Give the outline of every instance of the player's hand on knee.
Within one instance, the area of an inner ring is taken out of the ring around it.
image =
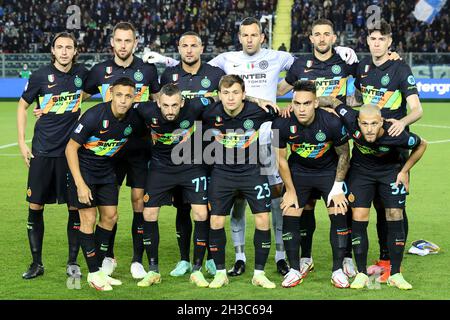
[[[347,198],[346,198],[344,193],[339,194],[335,195],[334,195],[331,200],[333,201],[334,205],[334,210],[333,210],[335,215],[340,214],[344,214],[347,212],[347,208],[348,202]]]
[[[25,163],[28,166],[26,167],[30,167],[30,162],[31,158],[34,158],[34,156],[31,151],[29,147],[25,144],[19,144],[20,151]]]
[[[80,185],[77,189],[78,199],[80,203],[88,205],[91,205],[91,200],[93,200],[93,197],[91,191],[87,185],[85,183],[84,185]]]
[[[283,214],[286,214],[289,208],[294,207],[295,209],[299,209],[298,199],[296,194],[295,191],[286,191],[284,195],[283,196],[282,203],[281,201],[280,207],[283,211]]]
[[[403,121],[391,118],[392,119],[388,119],[385,121],[392,123],[392,124],[388,130],[388,134],[391,136],[395,137],[400,135],[404,130],[405,129],[405,125]]]
[[[37,107],[33,109],[33,113],[36,119],[38,119],[42,116],[43,112],[42,109],[41,109],[36,106]]]
[[[406,172],[400,171],[397,176],[397,178],[395,184],[397,188],[398,188],[400,184],[403,184],[404,187],[406,192],[409,192],[409,177],[408,172]]]

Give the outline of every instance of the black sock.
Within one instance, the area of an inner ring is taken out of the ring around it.
[[[349,234],[347,238],[347,243],[345,251],[345,258],[352,258],[352,235],[351,237],[352,229],[352,210],[349,206],[348,209],[346,213],[346,216],[347,226]]]
[[[192,231],[192,223],[190,215],[191,208],[189,204],[183,204],[181,207],[177,208],[176,221],[176,229],[178,245],[180,253],[180,259],[186,261],[190,261],[190,246]]]
[[[345,215],[337,214],[338,215],[329,215],[331,223],[330,232],[330,241],[332,249],[333,257],[333,265],[332,270],[333,272],[337,270],[342,268],[343,259],[344,259],[348,236],[349,236],[346,219],[347,219]]]
[[[148,221],[144,221],[144,227],[143,242],[145,250],[146,251],[149,265],[149,271],[159,272],[158,259],[159,235],[159,226],[157,221],[150,222]]]
[[[215,230],[210,228],[209,231],[209,244],[212,257],[214,260],[217,270],[225,270],[225,257],[226,237],[225,228]]]
[[[270,252],[271,242],[271,233],[270,229],[266,231],[255,229],[254,237],[255,257],[255,265],[254,270],[264,270],[265,265],[267,261]]]
[[[108,245],[108,250],[106,253],[106,257],[114,258],[115,257],[114,250],[115,239],[117,231],[117,223],[116,223],[113,228],[111,232],[112,232],[110,238],[109,247]]]
[[[78,235],[80,227],[80,219],[78,210],[68,210],[68,217],[67,232],[69,252],[68,259],[68,264],[77,264],[77,258],[80,246]]]
[[[405,243],[406,243],[408,235],[409,229],[408,218],[406,212],[406,208],[404,208],[403,215],[404,226],[405,238]]]
[[[103,260],[107,255],[108,250],[110,242],[110,239],[112,235],[112,231],[107,230],[97,225],[96,227],[95,234],[95,238],[96,252],[99,264],[100,265],[102,264]]]
[[[387,230],[386,215],[386,211],[384,207],[379,203],[376,201],[374,201],[374,205],[377,215],[377,225],[376,225],[380,252],[379,253],[379,259],[382,260],[390,260],[389,251],[387,243]]]
[[[82,251],[84,256],[90,273],[96,272],[98,271],[101,264],[99,264],[98,259],[96,255],[96,249],[95,238],[94,233],[90,234],[86,234],[80,231],[79,234],[79,240]]]
[[[358,221],[352,220],[352,243],[354,251],[354,255],[358,270],[360,272],[367,274],[367,262],[368,246],[368,242],[367,231],[368,221]]]
[[[29,207],[29,211],[27,227],[29,243],[33,261],[35,263],[42,265],[42,248],[43,244],[44,230],[43,209],[39,210],[34,210]]]
[[[207,255],[206,259],[209,260],[213,259],[212,256],[210,249],[209,242],[209,231],[208,231],[207,248]],[[210,215],[208,211],[208,217],[206,221],[207,221],[209,227],[210,223]]]
[[[405,238],[404,223],[403,219],[398,221],[387,221],[388,233],[388,243],[391,265],[391,275],[393,275],[400,272],[400,266],[403,258],[403,254],[405,245]]]
[[[298,271],[299,271],[300,267],[300,263],[299,261],[300,257],[299,253],[300,247],[300,217],[287,216],[283,216],[283,240],[286,253],[289,263],[290,267]]]
[[[193,270],[196,271],[201,269],[206,250],[207,242],[208,244],[209,228],[209,221],[194,221],[194,253]]]
[[[314,232],[316,228],[316,223],[315,218],[314,209],[310,210],[303,210],[302,214],[300,218],[300,235],[301,257],[304,258],[310,258],[311,256],[313,236]]]
[[[143,227],[144,221],[143,212],[134,212],[133,214],[132,229],[133,251],[133,255],[132,262],[137,262],[142,263],[142,259],[144,250],[143,239]]]

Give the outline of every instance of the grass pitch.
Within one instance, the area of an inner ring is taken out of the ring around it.
[[[403,265],[403,275],[414,286],[413,290],[406,292],[384,285],[373,290],[339,290],[330,285],[331,251],[328,238],[329,221],[323,203],[319,204],[316,210],[317,227],[313,244],[313,253],[316,269],[301,285],[291,289],[281,288],[281,276],[276,273],[274,258],[275,247],[274,241],[266,268],[267,276],[278,284],[275,290],[266,290],[251,286],[253,263],[253,224],[251,213],[247,210],[247,271],[242,277],[231,278],[228,286],[219,290],[197,288],[190,284],[188,276],[174,278],[168,275],[179,259],[175,230],[175,210],[171,207],[163,207],[160,216],[160,264],[162,284],[146,288],[138,288],[129,271],[132,252],[131,229],[132,213],[129,188],[122,188],[119,203],[119,224],[115,248],[118,266],[114,276],[125,283],[108,294],[89,289],[86,280],[87,268],[80,250],[79,259],[84,275],[81,282],[81,290],[68,290],[66,283],[65,267],[67,256],[67,242],[66,233],[67,211],[64,205],[47,205],[45,211],[45,230],[43,256],[45,275],[33,280],[23,281],[21,276],[31,261],[26,231],[27,207],[25,200],[27,170],[20,156],[18,147],[14,144],[17,140],[16,125],[16,102],[0,102],[0,128],[3,133],[0,137],[0,235],[0,299],[166,299],[179,300],[216,299],[295,300],[312,299],[365,300],[450,299],[449,265],[450,261],[447,250],[450,243],[449,225],[450,197],[449,181],[450,177],[450,109],[448,103],[424,103],[424,116],[417,125],[412,125],[412,130],[430,142],[428,149],[420,163],[413,169],[410,194],[407,201],[410,229],[407,250],[413,240],[423,238],[437,243],[442,248],[439,254],[422,257],[405,254]],[[370,246],[368,260],[369,264],[378,258],[378,246],[375,228],[375,215],[372,211],[369,233]],[[227,269],[234,263],[233,248],[228,225],[227,228]],[[27,139],[31,139],[35,120],[29,111]],[[94,103],[90,102],[84,105],[84,109]]]

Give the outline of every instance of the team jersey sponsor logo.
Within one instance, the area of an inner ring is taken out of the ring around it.
[[[361,86],[361,92],[363,99],[364,104],[372,104],[377,105],[380,109],[384,108],[392,110],[396,110],[399,109],[402,103],[402,95],[400,90],[390,91],[385,88],[378,89],[373,86]]]
[[[294,143],[291,144],[291,151],[297,153],[300,157],[305,158],[313,158],[315,159],[320,158],[331,148],[332,144],[331,142],[326,142],[324,143],[322,142],[317,144],[305,143],[296,144]]]
[[[244,132],[240,130],[224,133],[223,133],[216,129],[212,130],[215,140],[221,144],[226,148],[247,149],[252,143],[256,142],[259,136],[259,130],[249,130]]]
[[[263,60],[259,62],[259,68],[262,70],[264,70],[268,68],[269,64],[267,60]]]
[[[213,97],[218,95],[218,91],[216,90],[212,91],[204,90],[193,91],[189,90],[183,90],[181,93],[184,98],[192,99],[194,98],[201,97],[199,98],[205,97],[205,98],[209,97]]]
[[[82,101],[82,97],[81,90],[77,90],[75,93],[67,92],[63,92],[58,95],[50,94],[46,94],[43,96],[39,96],[39,105],[42,110],[44,114],[52,113],[57,114],[62,114],[66,112],[77,112],[80,106]]]
[[[379,151],[371,148],[367,146],[362,145],[355,141],[354,140],[354,145],[356,145],[356,146],[361,153],[365,155],[378,155],[379,153]]]
[[[382,147],[379,147],[379,151],[382,152],[389,152],[390,150],[390,148],[384,146],[380,146]]]
[[[115,154],[123,147],[128,140],[128,138],[124,138],[120,140],[110,139],[106,141],[101,141],[99,137],[91,136],[88,140],[84,145],[84,147],[94,153],[95,155],[100,156],[112,157]]]
[[[134,102],[145,102],[149,100],[150,95],[149,86],[146,86],[142,84],[136,84],[136,86],[135,97]],[[112,98],[111,93],[109,89],[111,85],[112,84],[102,84],[102,85],[98,87],[98,89],[102,97],[103,102],[108,102],[112,100]]]
[[[175,130],[174,132],[170,133],[159,133],[153,130],[152,129],[151,135],[153,144],[160,143],[166,145],[172,145],[182,143],[186,141],[195,133],[196,129],[196,124],[194,123],[190,128],[182,129]]]

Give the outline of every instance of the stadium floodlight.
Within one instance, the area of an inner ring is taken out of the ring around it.
[[[269,30],[269,49],[272,49],[272,35],[273,19],[273,15],[263,15],[262,17],[261,15],[260,21],[261,23],[265,23],[268,22]]]

